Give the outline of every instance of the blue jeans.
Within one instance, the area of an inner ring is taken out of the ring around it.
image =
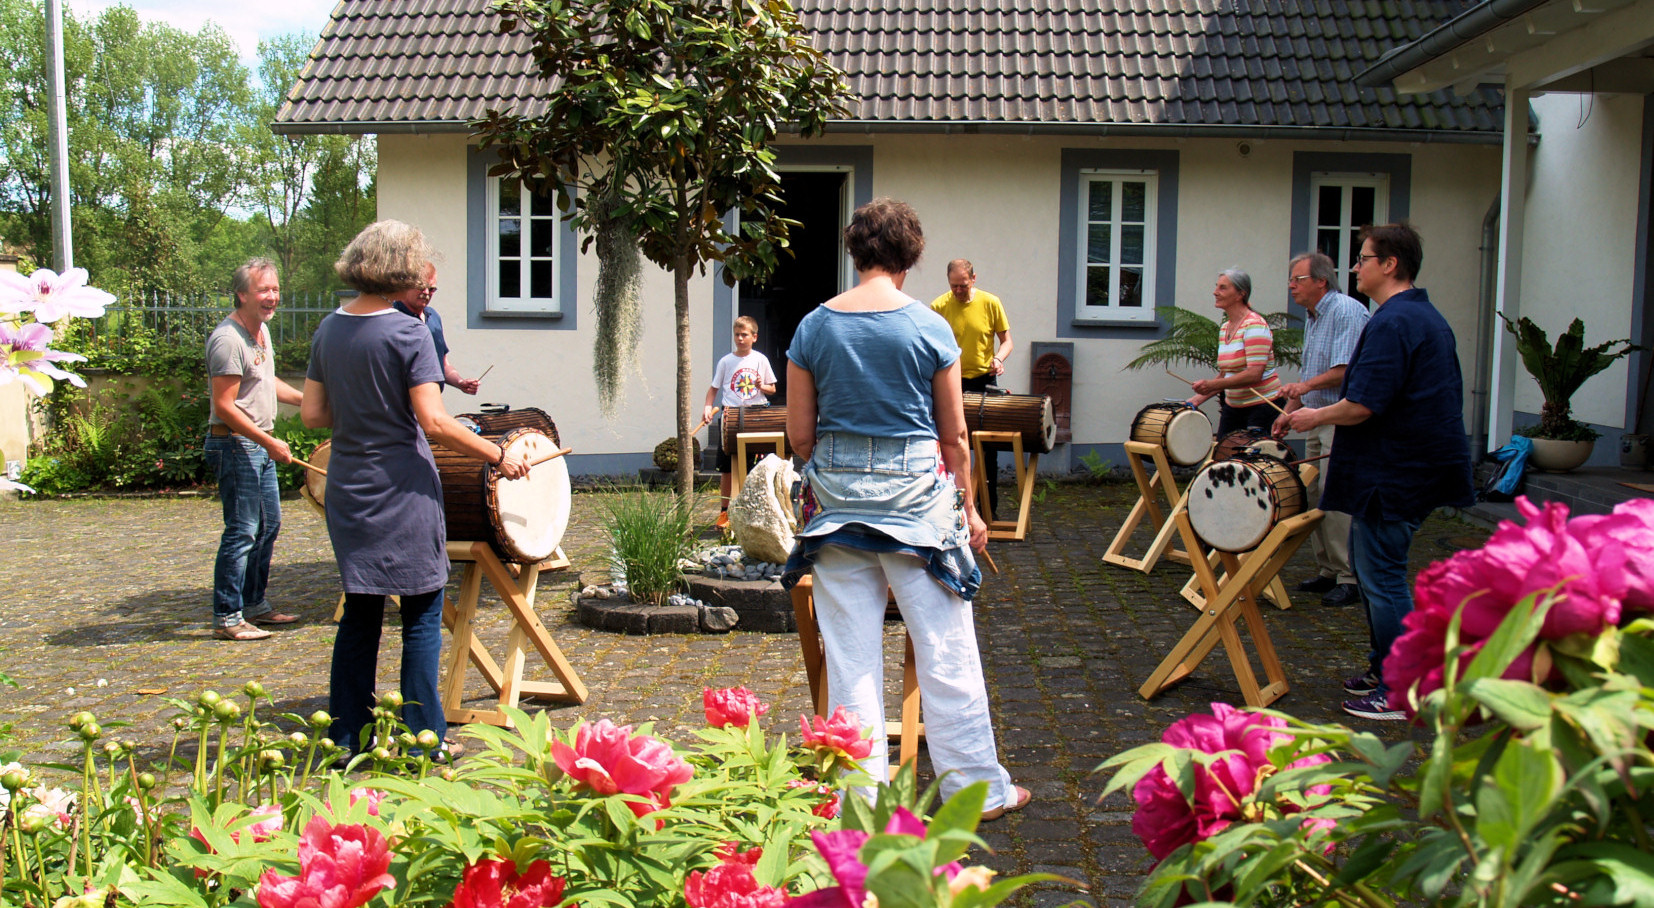
[[[1422,521],[1414,520],[1370,520],[1359,516],[1352,518],[1351,531],[1352,566],[1367,604],[1370,637],[1369,670],[1382,679],[1384,661],[1393,643],[1403,632],[1402,620],[1413,610],[1414,598],[1407,576],[1410,545]],[[1387,687],[1380,681],[1379,691],[1386,691]]]
[[[241,436],[207,436],[204,445],[205,459],[217,475],[223,512],[224,528],[214,566],[213,625],[227,627],[273,611],[265,596],[271,561],[281,522],[280,498],[276,465],[261,446]]]
[[[331,667],[329,710],[333,718],[330,735],[336,744],[354,753],[369,747],[372,743],[356,740],[362,728],[370,724],[378,655],[386,596],[382,595],[347,593],[334,645]],[[429,728],[442,738],[446,732],[446,722],[438,685],[442,642],[443,589],[401,596],[402,648],[400,691],[404,700],[403,721],[414,734]]]

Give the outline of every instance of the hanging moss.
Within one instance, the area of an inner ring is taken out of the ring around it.
[[[636,361],[636,350],[641,334],[641,254],[628,219],[615,215],[619,200],[611,195],[598,206],[601,213],[595,235],[596,252],[599,265],[594,295],[597,323],[594,341],[593,367],[601,411],[607,419],[613,419],[624,387],[625,371]]]

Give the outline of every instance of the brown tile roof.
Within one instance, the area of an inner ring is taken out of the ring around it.
[[[1120,133],[1176,131],[1260,134],[1332,129],[1347,136],[1496,142],[1501,132],[1501,95],[1485,86],[1461,98],[1450,92],[1398,97],[1389,87],[1357,88],[1353,75],[1472,4],[1463,0],[797,0],[803,21],[849,79],[854,97],[846,126],[888,130],[1043,130]],[[490,106],[533,112],[546,83],[533,75],[526,37],[497,34],[489,0],[341,0],[274,126],[277,132],[463,131]]]

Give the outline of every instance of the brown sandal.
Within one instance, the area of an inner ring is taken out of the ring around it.
[[[253,625],[244,620],[234,625],[218,627],[214,629],[214,633],[218,638],[231,641],[248,641],[264,639],[272,636],[271,632],[264,630]]]
[[[247,618],[254,624],[266,626],[271,625],[281,625],[293,623],[299,621],[299,616],[291,614],[276,612],[270,612],[254,616]]]
[[[1019,811],[1025,807],[1031,800],[1031,792],[1027,789],[1020,786],[1012,785],[1014,801],[983,812],[981,816],[981,822],[987,822],[999,819],[1007,813]]]

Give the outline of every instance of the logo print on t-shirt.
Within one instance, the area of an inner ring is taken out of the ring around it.
[[[755,368],[743,367],[734,372],[731,378],[729,386],[730,391],[744,400],[753,400],[759,395],[760,376]]]

